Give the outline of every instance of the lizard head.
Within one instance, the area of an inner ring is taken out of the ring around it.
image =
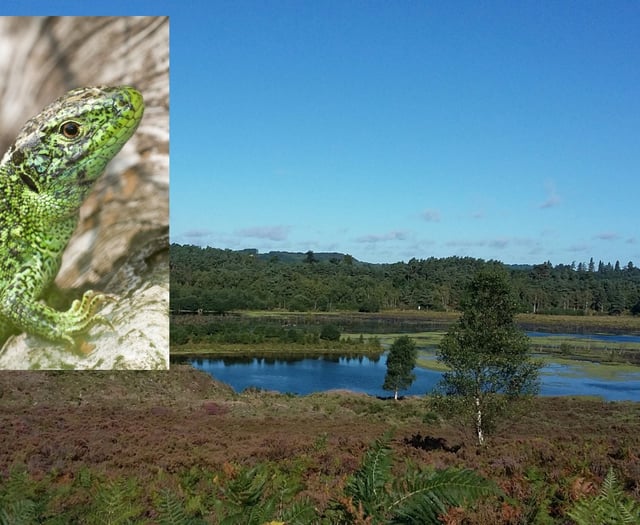
[[[62,215],[74,213],[80,207],[91,187],[110,161],[134,133],[143,115],[144,106],[141,94],[131,87],[107,87],[100,86],[72,90],[48,106],[38,115],[27,122],[6,155],[3,162],[10,160],[17,175],[25,186],[25,191],[33,192],[43,207],[50,206]]]

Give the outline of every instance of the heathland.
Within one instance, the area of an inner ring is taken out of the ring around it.
[[[18,515],[32,516],[30,523],[216,523],[261,524],[274,520],[289,523],[337,523],[335,509],[349,503],[350,484],[375,440],[390,432],[389,445],[393,460],[387,482],[406,482],[405,476],[431,469],[469,468],[496,486],[501,494],[485,497],[467,509],[455,508],[446,512],[444,523],[494,524],[572,523],[566,515],[578,502],[595,498],[611,468],[615,473],[624,499],[640,498],[640,403],[606,403],[596,399],[536,398],[520,415],[496,429],[486,447],[478,448],[466,427],[436,417],[425,398],[408,398],[398,402],[342,392],[321,393],[300,397],[253,391],[238,393],[189,366],[175,366],[167,372],[7,372],[0,374],[0,522],[9,524]],[[299,519],[291,516],[292,509],[299,510]],[[344,523],[369,523],[355,519]]]

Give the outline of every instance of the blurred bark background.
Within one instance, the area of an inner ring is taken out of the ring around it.
[[[25,122],[52,101],[75,87],[97,85],[132,85],[141,91],[145,100],[145,114],[137,131],[99,180],[81,210],[79,225],[65,253],[56,284],[59,288],[95,289],[118,297],[118,304],[104,312],[116,326],[116,333],[105,327],[93,328],[91,340],[97,347],[90,356],[77,358],[70,364],[64,351],[45,362],[36,355],[22,366],[8,356],[8,347],[20,343],[33,347],[51,349],[52,345],[24,335],[9,341],[0,354],[0,368],[54,368],[71,366],[75,368],[160,368],[168,366],[168,339],[169,95],[169,17],[0,17],[0,156],[6,151]]]

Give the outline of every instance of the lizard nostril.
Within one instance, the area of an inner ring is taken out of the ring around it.
[[[25,174],[21,173],[20,176],[21,179],[25,184],[31,190],[35,193],[39,193],[39,189],[31,178]]]

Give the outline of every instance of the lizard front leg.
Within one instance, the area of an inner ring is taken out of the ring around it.
[[[34,287],[28,285],[38,279],[37,273],[32,270],[18,273],[9,285],[5,287],[0,297],[0,313],[5,325],[9,323],[18,330],[40,336],[54,342],[63,342],[75,347],[77,336],[88,331],[94,324],[104,324],[111,326],[110,322],[105,318],[96,314],[99,310],[110,297],[90,291],[85,292],[81,300],[75,300],[67,311],[58,311],[38,300],[35,293],[24,294]]]

